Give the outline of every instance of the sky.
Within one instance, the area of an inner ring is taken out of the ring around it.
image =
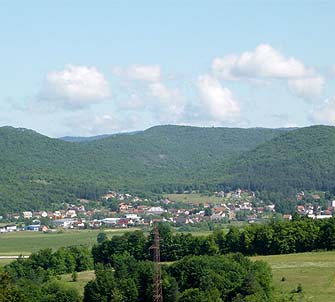
[[[32,129],[49,137],[71,136],[88,136],[140,130],[156,125],[169,124],[213,127],[300,127],[318,124],[335,125],[335,1],[214,1],[210,0],[138,1],[33,0],[29,1],[0,0],[0,126],[7,125]]]

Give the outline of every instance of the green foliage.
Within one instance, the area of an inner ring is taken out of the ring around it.
[[[100,232],[97,236],[97,243],[99,244],[108,239],[107,234],[104,232]]]
[[[169,267],[169,271],[173,277],[177,280],[181,294],[179,301],[191,301],[192,295],[194,295],[196,301],[235,301],[236,297],[240,295],[244,299],[252,297],[254,295],[263,298],[259,301],[271,301],[271,270],[265,263],[261,262],[256,265],[246,258],[241,255],[216,256],[193,256],[187,257],[174,264]]]
[[[213,302],[232,301],[238,296],[245,300],[240,301],[257,301],[250,298],[255,297],[262,298],[258,301],[270,301],[272,293],[271,280],[271,272],[269,268],[264,262],[258,261],[254,263],[240,254],[222,256],[188,256],[170,265],[162,267],[162,278],[163,300],[168,302],[185,301]],[[136,261],[133,257],[126,254],[121,255],[114,255],[111,264],[103,265],[99,263],[96,267],[96,280],[91,281],[85,286],[84,301],[150,301],[152,296],[153,263],[146,261]]]
[[[183,191],[187,189],[207,190],[210,186],[215,189],[215,178],[221,177],[222,170],[213,175],[213,171],[220,163],[233,158],[245,151],[251,150],[258,145],[283,133],[281,130],[263,129],[203,128],[177,126],[160,126],[130,135],[126,134],[116,135],[98,140],[79,143],[72,143],[46,137],[30,130],[7,127],[0,128],[0,163],[1,167],[0,186],[0,213],[13,212],[26,209],[37,210],[58,208],[62,202],[75,202],[76,197],[97,200],[105,192],[111,188],[130,191],[140,194],[144,192],[154,192],[159,194],[165,192]],[[116,209],[115,204],[111,203],[111,208]],[[207,179],[213,179],[210,184]]]
[[[291,131],[262,144],[242,155],[227,168],[227,173],[229,180],[226,181],[226,185],[237,186],[256,191],[279,192],[276,196],[282,199],[286,196],[292,195],[298,190],[307,190],[311,189],[324,191],[335,192],[335,186],[333,181],[335,174],[335,155],[333,151],[335,146],[335,131],[334,127],[326,126],[312,126]]]
[[[10,275],[7,273],[0,273],[0,301],[3,302],[28,302],[26,298],[25,299],[24,291],[20,290],[18,287],[13,285],[11,281],[12,281]]]
[[[72,275],[71,273],[71,277],[73,282],[76,282],[78,278],[78,273],[76,271],[73,271]]]
[[[77,291],[70,287],[67,287],[59,282],[55,281],[52,281],[45,284],[43,284],[42,289],[43,296],[39,300],[35,300],[35,301],[46,302],[52,302],[56,301],[63,302],[81,302],[81,298],[78,293]]]

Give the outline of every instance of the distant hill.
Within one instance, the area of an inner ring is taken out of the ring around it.
[[[116,133],[114,134],[106,134],[94,136],[85,137],[83,136],[67,136],[58,138],[58,139],[69,142],[82,142],[93,141],[106,138],[111,136],[120,135],[121,133]],[[132,132],[122,133],[123,136],[124,135],[131,135],[141,132],[139,131],[134,131]]]
[[[234,186],[238,186],[255,190],[280,191],[288,191],[298,189],[317,189],[327,191],[335,192],[335,127],[325,126],[313,126],[298,129],[286,133],[269,141],[259,145],[255,149],[245,153],[227,167],[226,165],[228,180],[225,181]]]
[[[92,141],[101,139],[106,138],[113,135],[114,134],[105,134],[103,135],[94,136],[88,137],[84,137],[78,136],[80,137],[68,136],[62,137],[58,138],[58,139],[69,142],[81,142]]]
[[[236,159],[239,155],[250,150],[287,132],[287,130],[265,129],[260,128],[248,129],[226,128],[206,128],[179,126],[157,126],[144,131],[128,134],[120,134],[92,140],[77,142],[68,142],[58,139],[52,139],[30,130],[7,127],[0,128],[0,163],[2,172],[0,176],[0,212],[28,209],[55,208],[65,201],[70,201],[77,197],[96,198],[108,189],[126,189],[132,191],[152,191],[159,192],[166,189],[176,188],[181,185],[194,184],[211,184],[213,179],[220,179],[225,173],[226,163]],[[222,169],[218,170],[219,165]]]

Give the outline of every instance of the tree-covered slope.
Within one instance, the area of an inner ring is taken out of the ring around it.
[[[117,188],[127,187],[131,190],[149,190],[156,186],[162,186],[167,183],[173,184],[184,183],[204,182],[211,178],[215,168],[218,164],[231,159],[283,133],[284,130],[261,129],[202,128],[178,126],[157,126],[144,131],[130,134],[120,134],[97,140],[75,143],[49,138],[30,130],[7,127],[0,128],[0,163],[1,167],[0,184],[0,212],[27,209],[36,209],[55,206],[66,200],[72,200],[74,196],[94,198],[109,188]],[[218,176],[224,172],[218,171]]]
[[[239,159],[231,163],[227,171],[229,177],[227,183],[238,186],[255,190],[277,191],[289,191],[295,189],[317,189],[335,192],[335,127],[325,126],[312,126],[291,131],[270,141],[260,145],[256,148],[243,154]]]

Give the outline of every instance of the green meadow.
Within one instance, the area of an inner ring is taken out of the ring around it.
[[[61,276],[61,282],[65,283],[68,286],[70,286],[74,288],[83,296],[84,292],[84,288],[87,283],[95,278],[95,273],[92,269],[92,271],[88,271],[80,272],[77,273],[77,280],[75,281],[73,281],[72,276],[72,274],[65,274]]]
[[[273,275],[273,282],[276,295],[281,296],[292,297],[292,301],[313,302],[331,302],[335,301],[335,251],[330,252],[318,252],[295,254],[253,257],[254,260],[264,260],[272,267]],[[301,284],[302,293],[293,293],[297,288]]]
[[[275,302],[287,301],[306,302],[331,302],[335,301],[335,252],[316,252],[314,253],[291,254],[285,255],[263,256],[252,257],[253,260],[264,260],[271,266],[273,273],[273,282],[275,289]],[[71,274],[63,275],[61,280],[79,290],[83,294],[83,289],[86,283],[94,278],[94,271],[82,272],[78,274],[78,278],[76,282],[72,282]],[[300,284],[302,292],[295,293]]]
[[[201,194],[196,194],[191,193],[193,194],[167,194],[163,197],[167,198],[172,201],[182,203],[218,203],[223,201],[223,198],[216,197],[213,195],[209,196]]]
[[[56,250],[62,247],[77,245],[82,245],[91,246],[96,242],[97,234],[103,230],[64,230],[64,231],[52,233],[33,232],[23,231],[0,234],[0,256],[9,255],[28,255],[41,249],[50,248]],[[128,229],[110,229],[104,230],[109,237],[122,234],[128,231],[135,231],[133,227]]]
[[[275,288],[276,302],[282,302],[281,297],[285,297],[291,301],[312,302],[335,302],[335,251],[332,252],[318,252],[295,254],[251,257],[254,260],[264,260],[271,266],[273,274],[273,283]],[[97,234],[102,230],[68,230],[58,233],[22,232],[15,232],[0,235],[0,256],[9,255],[26,255],[44,248],[51,248],[55,250],[61,247],[76,245],[83,245],[92,246],[96,241]],[[81,293],[86,283],[94,277],[94,271],[79,273],[77,281],[73,282],[70,275],[63,275],[61,280],[71,286],[76,287]],[[135,229],[131,229],[105,230],[108,236],[119,235],[127,231],[132,231]],[[0,259],[0,267],[12,261],[11,259]],[[299,286],[302,291],[294,294]]]

